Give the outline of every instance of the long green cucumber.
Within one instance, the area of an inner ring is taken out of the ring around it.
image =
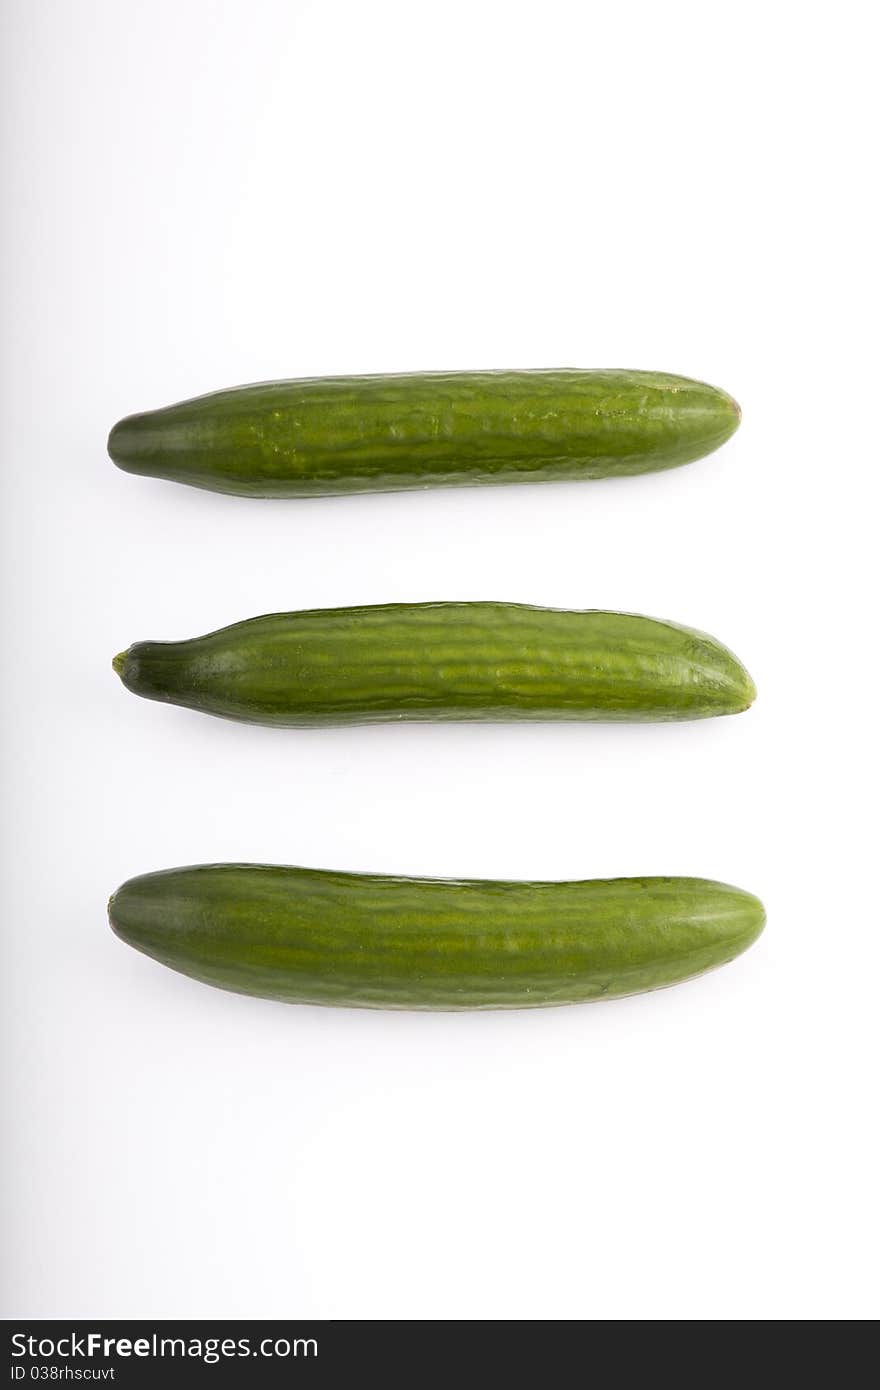
[[[258,384],[221,391],[121,420],[110,433],[108,448],[113,461],[128,472],[173,480],[218,492],[263,497],[290,497],[482,484],[598,478],[666,469],[700,458],[726,441],[739,424],[739,407],[725,392],[687,378],[654,372],[557,370],[443,373],[305,379]]]
[[[331,609],[275,614],[251,619],[192,640],[176,642],[139,642],[115,658],[113,665],[127,687],[139,695],[242,721],[281,726],[300,726],[410,720],[574,720],[647,721],[701,718],[744,710],[756,695],[752,680],[733,654],[710,636],[669,622],[616,612],[558,610],[517,604],[450,602]]]
[[[222,864],[172,869],[131,879],[110,899],[109,914],[113,930],[126,942],[169,967],[207,983],[238,992],[292,1002],[385,1008],[452,1009],[516,1008],[571,1003],[636,993],[673,984],[731,960],[754,942],[765,922],[764,908],[754,896],[724,884],[693,878],[638,878],[566,882],[526,882],[398,878],[247,864]]]

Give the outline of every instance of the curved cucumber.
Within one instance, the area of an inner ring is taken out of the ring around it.
[[[531,1007],[625,995],[670,985],[733,959],[754,941],[766,921],[762,904],[750,894],[723,884],[693,878],[640,878],[570,882],[509,882],[409,879],[246,864],[222,864],[174,869],[133,878],[109,902],[112,929],[126,942],[175,970],[221,988],[290,1002],[412,1009],[477,1009]]]
[[[744,710],[756,695],[751,678],[732,653],[708,635],[664,621],[614,612],[557,610],[513,604],[452,602],[317,610],[261,616],[185,642],[139,642],[115,659],[114,666],[126,686],[136,694],[238,720],[280,726],[363,723],[397,720],[589,720],[644,721],[700,718]]]
[[[444,373],[307,379],[258,384],[223,391],[123,419],[111,431],[107,448],[114,462],[128,472],[168,479],[223,493],[267,497],[291,497],[464,485],[598,478],[671,468],[706,455],[730,437],[740,421],[739,407],[725,392],[686,378],[653,372],[560,370]]]

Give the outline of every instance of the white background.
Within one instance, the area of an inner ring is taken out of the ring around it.
[[[88,1317],[845,1318],[877,1313],[876,595],[868,560],[876,535],[876,71],[867,4],[540,3],[7,0],[3,97],[7,127],[3,406],[6,841],[3,1006],[7,1062],[7,1315]],[[600,1006],[490,1015],[408,1015],[283,1006],[214,991],[165,970],[112,937],[104,913],[109,892],[132,873],[223,858],[431,875],[578,877],[661,873],[719,877],[760,894],[769,909],[766,934],[740,962],[675,990]],[[111,656],[137,638],[184,638],[266,610],[445,597],[638,610],[707,629],[732,646],[755,675],[760,697],[748,715],[675,727],[402,727],[305,733],[246,728],[133,698],[111,672]],[[220,497],[116,472],[104,452],[108,428],[121,415],[238,382],[296,375],[514,366],[634,366],[681,372],[727,387],[744,406],[742,430],[718,455],[672,473],[612,482],[275,503]]]

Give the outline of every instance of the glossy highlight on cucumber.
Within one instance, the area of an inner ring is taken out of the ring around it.
[[[211,864],[150,873],[127,881],[110,900],[108,917],[115,933],[133,947],[176,971],[227,990],[295,1003],[420,1010],[527,1008],[611,998],[669,986],[728,962],[752,944],[763,928],[766,914],[758,899],[737,888],[703,879],[654,877],[560,882],[457,880],[394,877],[250,864]]]
[[[568,370],[454,372],[317,378],[261,383],[221,391],[124,418],[113,428],[107,445],[111,458],[122,470],[240,496],[282,498],[455,486],[606,478],[667,469],[701,458],[726,441],[739,425],[739,406],[726,392],[689,378],[650,371]]]

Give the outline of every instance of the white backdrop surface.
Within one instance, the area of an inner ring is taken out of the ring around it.
[[[876,581],[876,113],[868,5],[779,4],[399,2],[6,0],[3,98],[6,123],[2,409],[5,816],[2,1006],[7,1062],[8,1317],[826,1318],[876,1315],[877,1220]],[[132,873],[223,858],[445,876],[581,877],[665,873],[718,877],[760,894],[769,910],[766,934],[742,960],[695,983],[614,1004],[509,1014],[428,1016],[288,1007],[212,991],[127,950],[107,929],[106,898]],[[299,732],[247,728],[134,699],[111,672],[111,656],[135,639],[187,637],[257,613],[287,608],[434,598],[495,599],[640,611],[707,629],[732,646],[756,677],[759,700],[745,716],[674,727],[405,727]],[[681,372],[727,387],[743,404],[742,430],[718,455],[668,474],[616,482],[284,502],[228,499],[122,474],[106,458],[105,435],[118,416],[242,381],[326,373],[531,366],[629,366]]]

